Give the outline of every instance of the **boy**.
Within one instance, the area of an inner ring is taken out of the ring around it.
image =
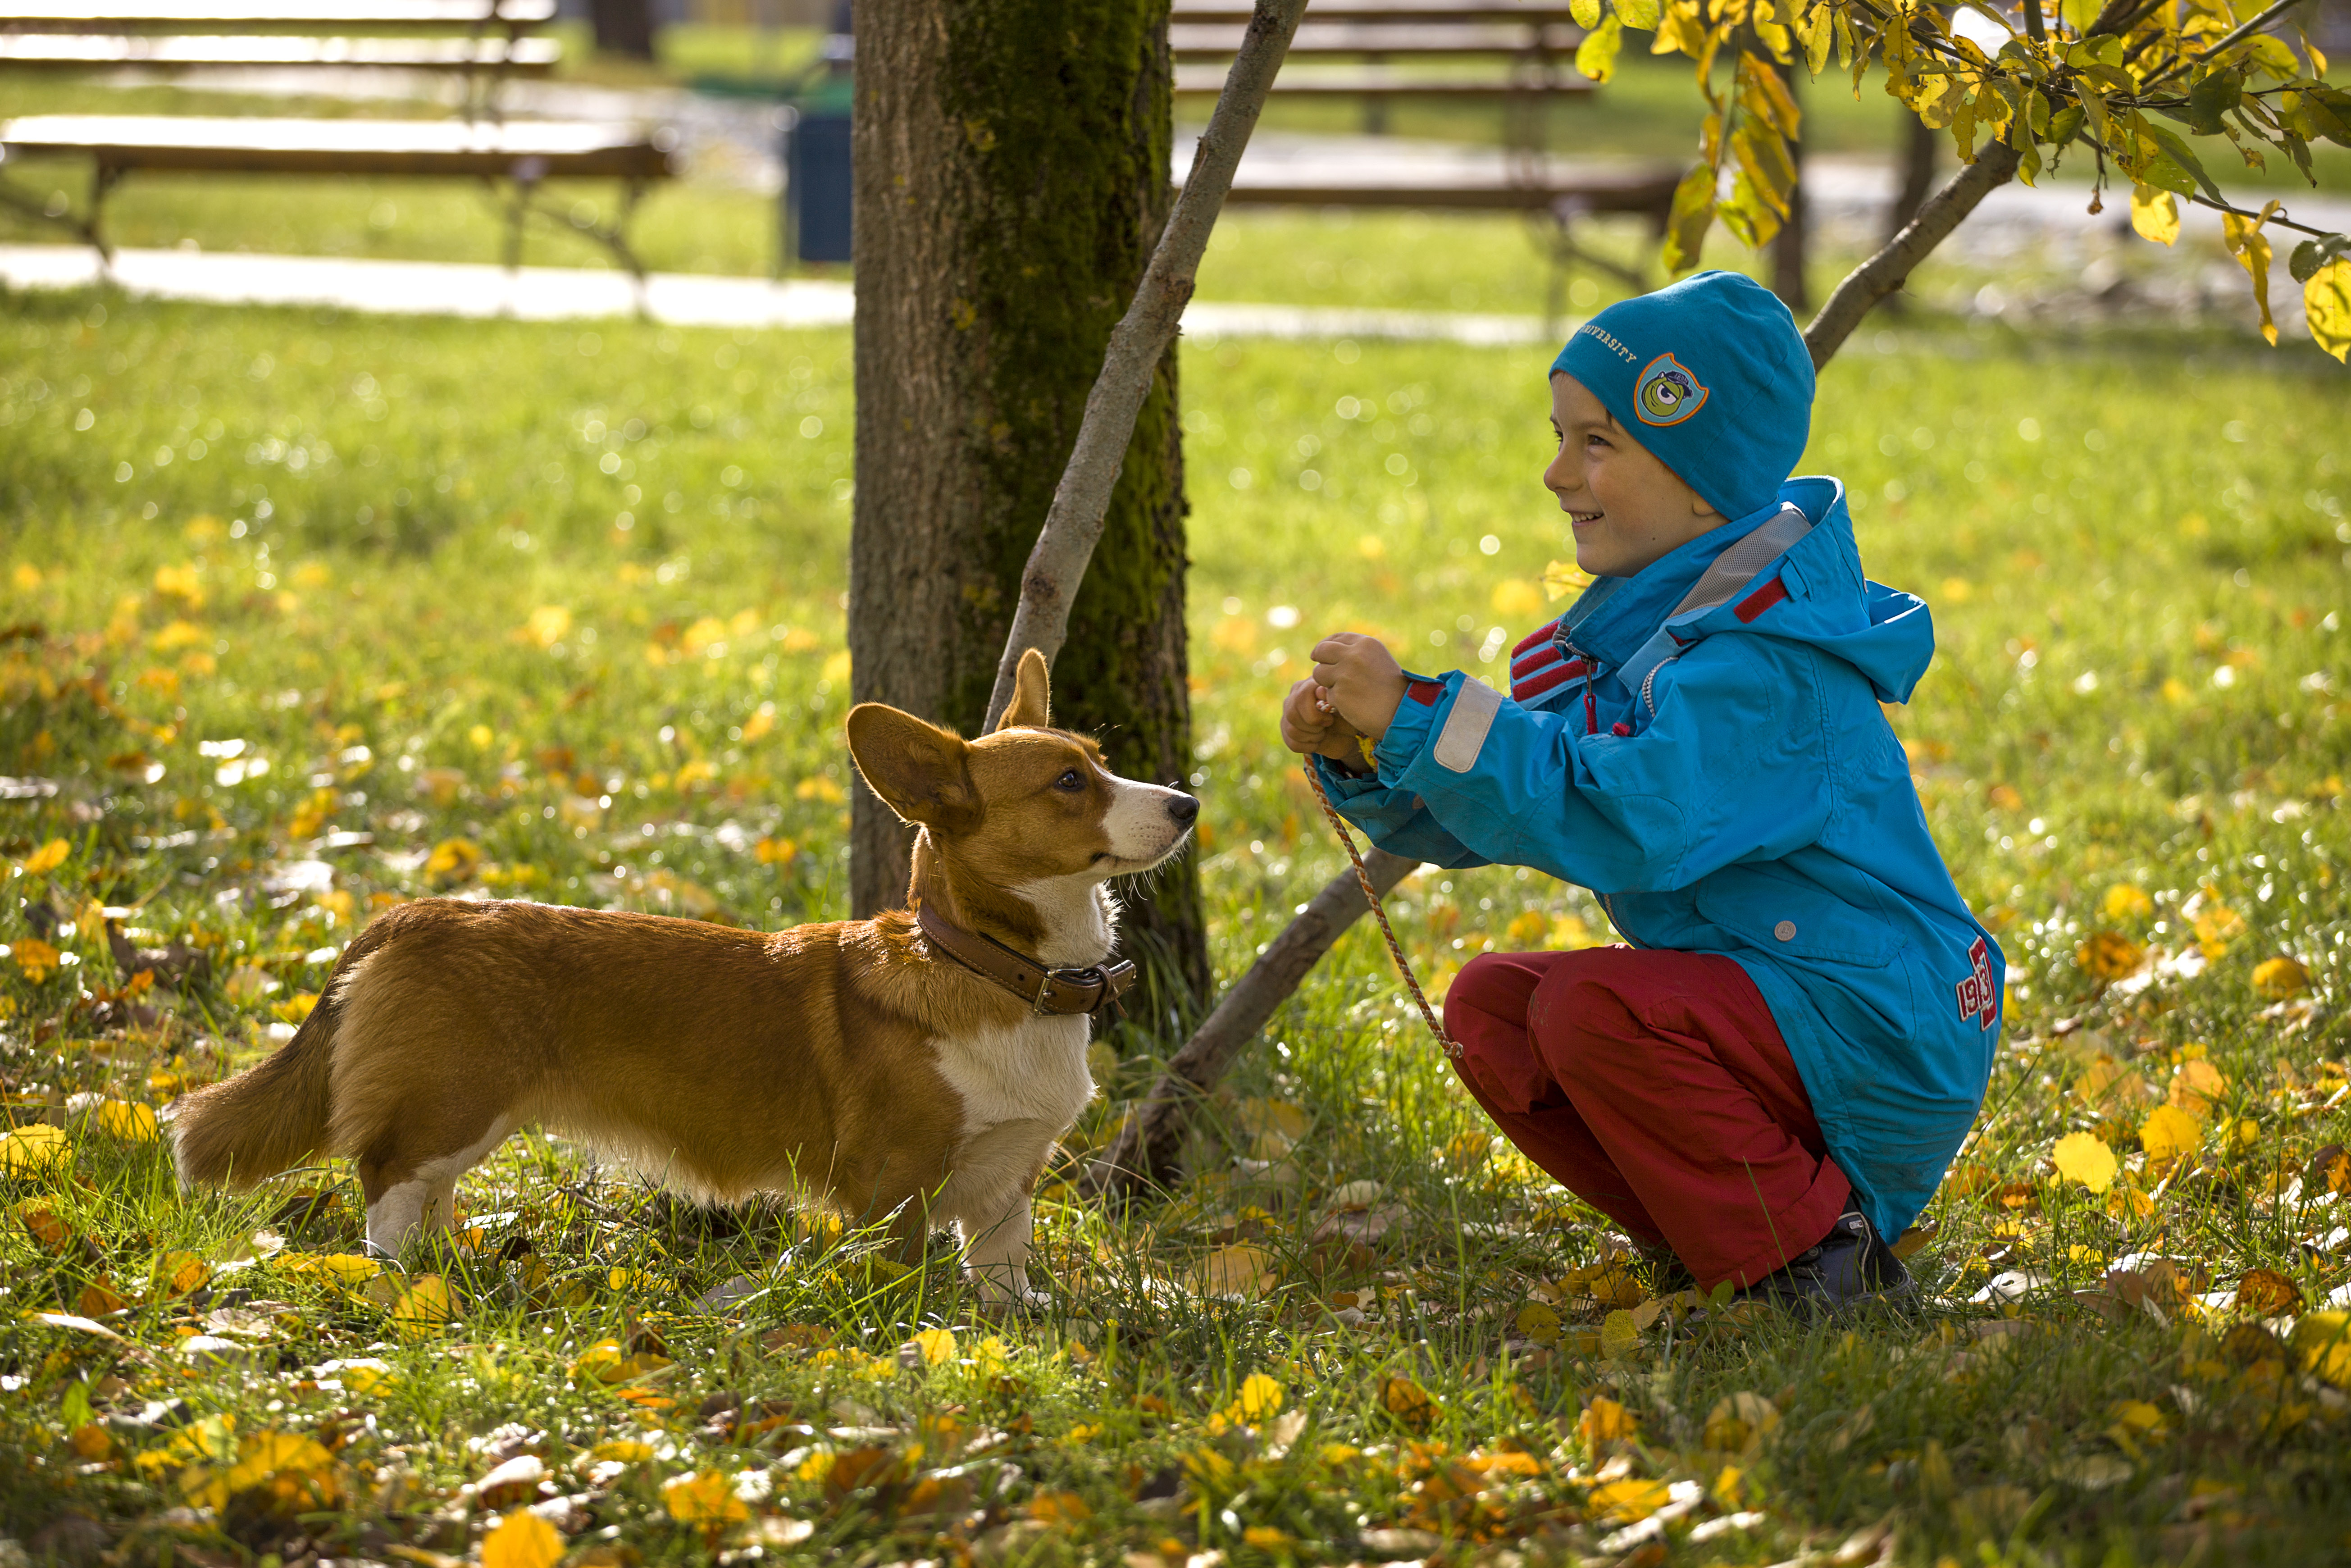
[[[1960,897],[1928,834],[1903,754],[1877,705],[1907,700],[1933,652],[1926,605],[1864,579],[1838,481],[1789,476],[1808,439],[1814,374],[1786,308],[1746,277],[1713,271],[1610,308],[1573,336],[1552,368],[1552,419],[1562,447],[1542,478],[1571,518],[1579,564],[1597,579],[1563,617],[1517,645],[1508,697],[1467,674],[1409,675],[1374,639],[1340,632],[1315,646],[1316,672],[1284,704],[1284,743],[1310,757],[1335,806],[1388,851],[1449,867],[1522,863],[1594,890],[1628,946],[1478,956],[1454,979],[1444,1010],[1465,1085],[1521,1150],[1655,1253],[1669,1249],[1698,1280],[1814,1311],[1909,1288],[1889,1246],[1927,1202],[1980,1109],[2000,1030],[2004,960]]]

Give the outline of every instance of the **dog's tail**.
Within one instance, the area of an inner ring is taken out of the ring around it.
[[[328,1136],[332,1105],[331,1075],[335,1037],[350,972],[389,937],[393,922],[388,917],[376,921],[350,943],[332,971],[319,1000],[290,1040],[268,1058],[235,1077],[186,1093],[171,1109],[170,1130],[181,1186],[225,1184],[242,1191],[321,1152]]]

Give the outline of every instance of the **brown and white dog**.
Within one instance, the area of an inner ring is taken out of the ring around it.
[[[1045,660],[1033,651],[1022,661],[1016,699],[998,731],[976,742],[876,703],[852,709],[846,727],[854,763],[882,799],[915,826],[910,912],[761,935],[694,921],[514,902],[417,901],[386,912],[349,945],[315,1010],[286,1047],[243,1074],[183,1097],[171,1123],[181,1182],[246,1186],[325,1153],[353,1157],[364,1190],[370,1248],[385,1252],[452,1222],[455,1182],[519,1127],[538,1124],[609,1152],[705,1202],[781,1190],[827,1203],[856,1223],[887,1220],[903,1250],[916,1251],[933,1223],[959,1228],[968,1271],[990,1304],[1028,1303],[1032,1188],[1054,1143],[1091,1099],[1088,1012],[1116,991],[1106,977],[1116,907],[1105,883],[1156,865],[1180,846],[1198,811],[1190,795],[1113,776],[1091,740],[1050,727]]]

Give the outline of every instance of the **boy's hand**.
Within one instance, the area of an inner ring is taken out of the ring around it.
[[[1356,730],[1376,740],[1383,736],[1405,692],[1407,684],[1399,664],[1378,640],[1361,633],[1339,632],[1322,640],[1311,650],[1315,664],[1314,681],[1328,694],[1328,700]]]
[[[1312,680],[1301,680],[1293,686],[1283,705],[1280,727],[1283,744],[1299,755],[1321,755],[1351,771],[1362,771],[1364,762],[1357,743],[1358,732],[1342,717],[1321,706],[1321,690]]]

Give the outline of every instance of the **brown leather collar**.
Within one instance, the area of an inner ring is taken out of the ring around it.
[[[1116,1001],[1135,981],[1135,965],[1126,960],[1090,967],[1047,967],[986,936],[958,928],[924,904],[916,912],[922,932],[935,947],[970,970],[1012,992],[1040,1015],[1092,1015]]]

